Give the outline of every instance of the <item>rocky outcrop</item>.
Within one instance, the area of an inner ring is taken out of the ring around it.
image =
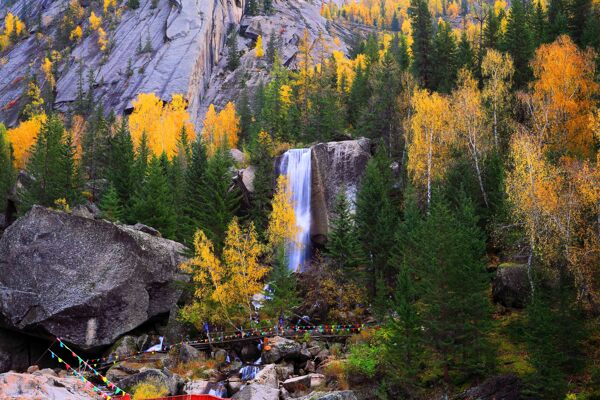
[[[343,187],[351,201],[355,200],[362,176],[368,162],[371,157],[371,148],[369,139],[361,139],[317,144],[312,147],[312,194],[311,207],[312,213],[311,238],[314,243],[323,245],[326,241],[330,221],[333,216],[336,200],[339,190]]]
[[[57,336],[81,348],[90,349],[111,344],[119,337],[155,317],[167,314],[180,297],[181,291],[172,284],[182,278],[177,267],[183,260],[184,245],[147,234],[127,226],[117,225],[104,221],[85,218],[36,206],[31,211],[8,228],[0,240],[0,320],[10,328],[41,336]]]
[[[88,394],[84,389],[84,384],[78,379],[74,377],[60,378],[50,370],[44,370],[29,374],[20,374],[12,372],[0,374],[0,398],[5,399],[34,400],[42,399],[47,400],[93,400],[97,398]]]
[[[304,397],[299,398],[299,400],[357,400],[357,397],[353,391],[337,391],[333,392],[316,392]]]
[[[83,22],[84,38],[75,44],[57,69],[57,79],[55,107],[62,111],[68,110],[76,98],[80,72],[86,80],[88,70],[93,69],[95,97],[107,107],[120,113],[132,107],[132,102],[139,93],[155,92],[162,100],[169,101],[174,93],[183,94],[189,102],[189,110],[194,122],[200,129],[206,109],[213,102],[219,109],[230,101],[236,101],[244,87],[253,88],[270,79],[270,67],[265,60],[256,58],[254,49],[257,36],[269,37],[272,32],[280,38],[278,51],[284,64],[292,69],[295,65],[298,45],[305,29],[309,32],[310,46],[316,56],[322,49],[318,37],[328,50],[348,51],[347,44],[355,34],[341,24],[327,20],[320,15],[320,2],[301,0],[275,0],[272,14],[242,17],[246,0],[199,1],[195,0],[158,0],[155,8],[150,0],[141,0],[138,10],[125,9],[118,17],[113,13],[111,27],[104,27],[108,34],[109,50],[103,53],[99,48],[97,33],[89,33],[87,17]],[[26,80],[26,70],[23,66],[31,65],[31,70],[38,71],[48,49],[48,42],[54,42],[67,0],[17,0],[9,7],[0,8],[0,13],[8,10],[22,16],[28,6],[27,24],[31,34],[17,43],[2,57],[7,63],[0,63],[0,119],[10,125],[16,123]],[[234,71],[228,71],[226,37],[231,28],[237,42],[242,64]],[[86,17],[90,11],[90,2],[80,2],[87,8]],[[48,84],[38,75],[40,83],[45,90]],[[96,14],[103,14],[98,8]]]
[[[509,374],[491,377],[487,379],[479,385],[468,390],[457,396],[455,400],[517,400],[521,399],[521,392],[523,385],[521,381],[516,375]]]
[[[521,308],[525,307],[527,301],[530,293],[530,288],[529,279],[527,273],[527,265],[517,265],[509,264],[499,266],[496,272],[492,285],[492,294],[494,302],[498,303],[506,307],[513,308]]]

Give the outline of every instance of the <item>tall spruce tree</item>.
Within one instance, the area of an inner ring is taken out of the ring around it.
[[[145,178],[142,184],[133,195],[131,213],[134,220],[150,226],[160,231],[163,236],[169,238],[174,238],[177,223],[168,181],[164,168],[159,157],[153,156],[147,166]]]
[[[372,296],[381,299],[390,293],[377,291],[377,280],[383,277],[390,286],[397,272],[389,261],[389,253],[393,244],[397,213],[393,204],[392,193],[393,181],[390,169],[390,161],[381,145],[376,155],[368,163],[356,201],[356,221],[358,236],[367,260],[369,281],[368,285]]]
[[[440,22],[433,41],[434,54],[433,52],[433,68],[431,82],[432,88],[444,93],[450,93],[454,86],[456,80],[458,63],[457,56],[457,48],[452,29],[449,23],[445,22]]]
[[[240,195],[238,190],[232,186],[232,180],[231,169],[234,164],[228,149],[220,147],[209,161],[198,192],[199,198],[199,202],[203,205],[198,214],[199,222],[199,226],[213,243],[219,253],[222,248],[228,226],[239,207],[240,199]]]
[[[124,210],[121,203],[118,193],[114,186],[111,184],[102,198],[100,205],[100,209],[102,212],[102,217],[112,221],[123,221],[124,214]]]
[[[470,42],[467,37],[466,32],[462,31],[460,41],[458,45],[457,58],[457,66],[459,70],[465,68],[474,73],[475,67],[475,56]]]
[[[432,82],[433,60],[434,49],[432,41],[433,35],[433,26],[432,17],[426,1],[422,0],[411,0],[411,5],[409,9],[409,15],[411,19],[413,32],[413,42],[412,46],[413,62],[413,71],[416,77],[422,84],[425,88],[431,88]]]
[[[8,140],[7,132],[4,124],[0,123],[0,213],[4,213],[7,206],[7,199],[14,182],[15,176],[15,171],[13,165],[11,146]]]
[[[477,225],[477,219],[470,201],[464,197],[459,210],[453,211],[441,196],[436,196],[428,216],[416,227],[404,252],[405,262],[416,278],[419,307],[425,343],[435,351],[434,362],[441,371],[446,385],[453,385],[452,376],[458,383],[470,378],[483,376],[493,365],[493,355],[485,338],[491,322],[491,308],[487,297],[488,279],[483,261],[485,250],[485,242],[483,234]]]
[[[513,82],[516,88],[521,88],[528,82],[532,74],[529,64],[529,62],[534,52],[532,34],[530,30],[525,6],[522,0],[515,0],[512,4],[508,18],[506,30],[504,37],[503,50],[507,51],[511,56],[513,60],[515,73]]]
[[[72,141],[72,136],[65,133],[64,125],[57,116],[51,115],[43,126],[32,148],[30,157],[26,167],[28,174],[33,178],[32,182],[22,194],[23,211],[26,211],[35,204],[47,206],[52,206],[56,200],[65,199],[71,206],[79,201],[80,188],[75,157],[75,147]]]
[[[89,184],[88,186],[91,191],[92,198],[97,201],[101,187],[100,180],[107,177],[107,170],[109,166],[110,148],[110,135],[111,137],[110,127],[104,113],[104,108],[101,103],[96,109],[93,117],[88,120],[86,130],[83,137],[82,146],[83,153],[82,160],[82,166]]]
[[[125,118],[123,118],[120,124],[110,142],[108,177],[118,196],[120,203],[124,210],[122,217],[125,221],[131,222],[128,217],[128,211],[131,205],[131,195],[135,187],[135,178],[134,174],[135,162],[135,155],[133,143]]]
[[[358,239],[357,230],[353,214],[351,208],[351,204],[346,193],[346,189],[343,185],[339,190],[334,211],[335,216],[331,222],[331,228],[328,238],[326,249],[327,254],[332,260],[332,264],[341,274],[339,275],[347,278],[351,282],[361,285],[365,283],[365,270],[366,260],[360,243]]]

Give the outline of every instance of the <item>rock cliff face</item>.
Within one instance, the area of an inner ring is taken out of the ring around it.
[[[280,54],[285,65],[293,67],[299,42],[306,27],[313,51],[317,55],[325,45],[326,49],[348,51],[344,41],[351,39],[351,33],[338,24],[326,21],[319,13],[321,1],[311,0],[275,0],[273,13],[266,16],[242,17],[246,0],[158,0],[157,7],[153,9],[151,0],[141,0],[138,10],[125,10],[114,22],[112,30],[107,28],[110,49],[106,54],[99,50],[96,33],[90,33],[85,19],[83,40],[72,47],[58,67],[55,106],[58,110],[67,111],[77,96],[81,65],[84,80],[89,69],[93,70],[96,100],[104,104],[106,109],[122,113],[131,108],[133,99],[140,93],[153,92],[166,102],[176,93],[183,94],[189,102],[189,112],[199,128],[209,104],[214,103],[219,107],[237,98],[243,87],[255,88],[260,81],[268,81],[270,68],[264,60],[255,58],[254,43],[259,34],[267,38],[273,31],[280,39]],[[47,86],[40,71],[40,65],[55,39],[59,23],[69,0],[17,0],[11,6],[0,0],[0,16],[9,11],[21,16],[26,13],[30,35],[1,55],[0,70],[0,120],[10,125],[16,123],[27,74],[36,74],[42,87]],[[237,38],[242,64],[234,72],[227,69],[227,50],[225,44],[229,30]],[[91,2],[79,0],[89,13]]]
[[[173,281],[184,278],[178,274],[178,266],[184,259],[181,253],[186,249],[181,244],[144,233],[129,227],[36,207],[8,228],[0,240],[0,322],[12,329],[42,336],[58,336],[82,348],[92,349],[113,343],[116,339],[154,317],[168,313],[181,296],[181,290],[173,286]]]
[[[330,221],[333,216],[337,196],[341,188],[345,189],[349,199],[354,202],[363,173],[371,156],[371,147],[369,139],[361,139],[338,142],[322,143],[315,145],[311,148],[312,152],[312,192],[311,207],[312,213],[311,238],[314,243],[323,245],[326,241]]]

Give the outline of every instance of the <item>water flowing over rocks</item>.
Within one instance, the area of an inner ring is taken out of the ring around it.
[[[313,242],[320,245],[325,244],[336,201],[340,188],[344,187],[351,202],[355,200],[362,176],[368,162],[371,157],[371,145],[370,140],[363,138],[362,139],[337,142],[321,143],[315,145],[311,148],[312,152],[312,213],[311,236]]]
[[[35,206],[32,210],[9,227],[0,240],[0,321],[11,329],[43,337],[57,336],[80,348],[91,349],[112,344],[119,337],[155,317],[166,316],[179,299],[182,291],[172,284],[184,278],[177,270],[183,259],[184,246],[175,242],[147,234],[128,226],[113,224],[107,221],[95,220]]]

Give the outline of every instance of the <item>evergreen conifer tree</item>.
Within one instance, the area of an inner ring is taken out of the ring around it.
[[[441,196],[435,196],[430,213],[415,229],[404,255],[406,264],[414,274],[417,284],[418,301],[425,342],[434,349],[446,385],[453,384],[451,376],[459,380],[481,376],[493,366],[493,355],[486,340],[486,336],[491,320],[491,309],[487,298],[488,280],[483,261],[485,249],[485,241],[482,233],[477,225],[477,219],[470,201],[464,196],[459,210],[453,212]]]
[[[473,72],[475,67],[474,59],[475,59],[474,53],[471,45],[465,32],[463,31],[461,35],[460,41],[458,45],[457,60],[457,65],[458,69],[466,68]]]
[[[433,24],[431,14],[429,10],[427,2],[423,0],[412,0],[409,10],[409,15],[411,19],[413,32],[413,42],[412,46],[413,62],[413,71],[415,76],[422,84],[425,88],[431,88],[432,79],[434,46],[432,42],[433,32]]]
[[[177,222],[175,217],[170,190],[166,174],[159,158],[154,156],[147,165],[145,177],[143,183],[134,194],[132,201],[132,208],[131,212],[134,220],[152,227],[160,231],[163,236],[169,238],[174,238]]]
[[[393,182],[390,170],[390,162],[381,145],[376,156],[369,161],[362,181],[362,185],[357,195],[356,204],[356,225],[359,239],[368,262],[368,270],[367,275],[370,279],[369,287],[373,296],[384,296],[388,293],[376,293],[376,282],[379,277],[384,277],[389,285],[397,273],[389,261],[389,253],[393,244],[397,213],[394,207],[391,193]]]
[[[99,181],[107,177],[107,170],[109,165],[110,149],[110,128],[104,114],[104,108],[101,103],[96,109],[93,117],[88,121],[87,128],[84,134],[82,146],[83,152],[82,165],[91,190],[92,198],[95,199],[99,194]]]
[[[327,254],[332,260],[332,265],[341,273],[340,276],[347,277],[349,281],[352,281],[360,285],[364,284],[365,273],[364,268],[366,262],[361,245],[358,239],[354,217],[351,210],[351,205],[346,193],[346,189],[343,185],[339,190],[334,211],[335,216],[331,223],[331,228],[328,238],[326,249]]]
[[[457,73],[457,50],[453,32],[449,23],[445,22],[440,22],[433,41],[434,54],[433,55],[433,60],[432,87],[443,93],[449,93],[453,88],[455,84]]]
[[[12,154],[10,143],[8,141],[7,132],[5,126],[0,122],[0,211],[2,214],[5,210],[7,205],[7,197],[14,183],[15,173],[13,165]]]
[[[515,0],[512,4],[508,18],[506,30],[504,37],[503,50],[507,51],[512,57],[514,65],[514,85],[518,88],[523,87],[528,81],[532,74],[529,63],[534,51],[532,36],[527,19],[526,10],[522,0]]]
[[[233,165],[233,161],[227,148],[221,148],[209,159],[199,192],[199,202],[203,205],[198,214],[199,220],[199,226],[213,243],[219,253],[222,248],[223,243],[226,234],[228,225],[235,215],[235,213],[239,207],[240,198],[239,191],[232,187],[232,178],[230,170]]]
[[[25,211],[35,204],[47,206],[52,206],[56,200],[65,199],[71,206],[79,200],[79,181],[75,159],[75,147],[72,141],[72,136],[66,134],[62,121],[57,116],[49,116],[46,122],[42,127],[34,145],[33,145],[26,169],[28,173],[35,179],[24,192],[22,201]]]
[[[135,154],[131,137],[125,117],[123,118],[114,135],[110,141],[110,149],[109,154],[110,162],[108,172],[108,177],[118,196],[120,203],[124,210],[122,217],[124,221],[129,221],[127,212],[130,206],[130,201],[132,192],[135,187],[134,174]]]
[[[101,209],[103,218],[113,221],[123,221],[124,212],[118,193],[114,186],[111,184],[108,189],[104,194],[100,203],[100,209]]]

